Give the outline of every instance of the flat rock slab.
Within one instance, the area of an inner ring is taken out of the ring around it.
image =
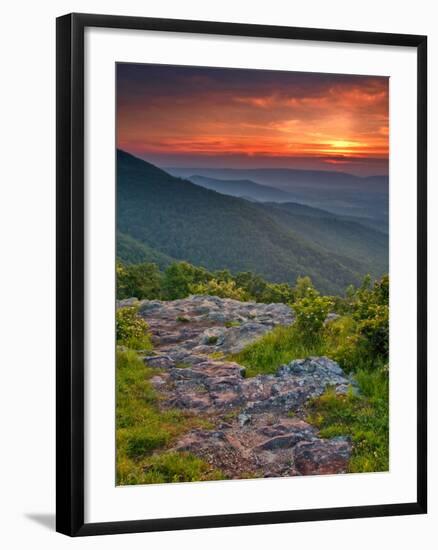
[[[249,378],[244,378],[245,368],[236,363],[218,360],[206,359],[185,368],[169,368],[160,375],[160,387],[164,397],[163,403],[170,407],[177,407],[193,413],[223,414],[238,409],[241,413],[253,415],[268,412],[283,414],[293,412],[298,413],[307,401],[322,394],[329,385],[334,387],[338,393],[345,393],[352,383],[336,363],[325,357],[317,357],[293,361],[289,365],[281,366],[276,375],[261,375]]]
[[[326,440],[318,438],[316,429],[302,420],[288,417],[279,418],[267,413],[253,417],[244,427],[235,421],[221,424],[216,430],[194,430],[180,439],[173,450],[190,452],[199,456],[221,470],[230,478],[238,479],[248,477],[271,477],[343,473],[347,471],[349,457],[351,452],[351,443],[345,438],[337,438]]]
[[[184,299],[171,301],[146,300],[137,302],[139,313],[149,324],[155,346],[160,350],[168,350],[171,356],[176,352],[175,361],[178,361],[178,355],[183,359],[185,351],[187,355],[199,353],[208,354],[219,352],[228,354],[239,352],[247,345],[278,325],[291,325],[295,319],[291,308],[283,304],[264,304],[226,299],[211,296],[195,295]],[[119,306],[130,305],[131,301],[120,301]]]

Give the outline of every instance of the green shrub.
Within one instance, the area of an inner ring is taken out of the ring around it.
[[[151,350],[152,348],[151,338],[148,332],[148,324],[138,315],[138,311],[136,307],[124,307],[118,309],[116,313],[116,335],[117,343],[132,349]]]
[[[310,277],[306,276],[304,277],[297,277],[296,283],[294,287],[293,286],[293,291],[294,301],[307,297],[315,291],[314,286]]]
[[[368,300],[384,300],[388,293],[382,290],[381,282],[376,283],[374,289],[360,289],[356,291],[348,306],[348,313],[325,324],[326,316],[331,307],[331,298],[320,296],[310,285],[311,281],[303,279],[300,285],[300,298],[292,305],[296,315],[296,322],[291,326],[278,326],[255,342],[247,346],[239,353],[229,358],[246,366],[248,377],[263,373],[274,373],[281,364],[313,355],[324,355],[338,362],[346,372],[355,372],[359,370],[378,370],[388,363],[388,349],[389,325],[387,315],[387,305],[380,306],[368,305],[365,310],[363,300],[358,300],[355,294],[372,293]],[[359,310],[361,314],[355,314]]]
[[[326,343],[326,349],[325,354],[337,362],[346,372],[350,372],[359,368],[365,368],[368,364],[368,355],[364,354],[362,338],[358,333],[357,322],[349,315],[345,315],[327,323],[324,329],[324,339]]]
[[[343,316],[328,323],[324,328],[324,336],[327,346],[327,355],[333,358],[347,371],[356,371],[365,369],[372,370],[380,369],[389,362],[389,280],[386,275],[372,285],[369,277],[367,275],[359,289],[349,288],[342,308],[344,312]]]
[[[389,309],[387,305],[382,305],[376,304],[369,308],[368,311],[369,318],[364,319],[359,322],[358,327],[359,332],[365,339],[370,353],[376,356],[380,356],[387,359],[389,355]]]
[[[183,316],[177,316],[176,321],[182,323],[189,323],[190,321],[191,320],[187,317]]]
[[[308,288],[305,296],[295,301],[293,307],[296,317],[295,325],[297,329],[301,334],[303,339],[307,341],[317,340],[321,337],[324,322],[334,303],[328,297],[322,296],[314,289]]]
[[[202,294],[221,297],[222,298],[229,298],[242,301],[245,301],[249,299],[248,294],[241,288],[237,287],[236,283],[232,280],[222,281],[216,279],[212,279],[203,283],[189,285],[190,294]]]
[[[370,360],[374,360],[378,364],[387,363],[389,356],[389,277],[386,275],[372,285],[369,275],[365,278],[360,288],[355,292],[350,293],[349,297],[351,314],[353,318],[357,323],[358,348],[363,356],[367,356]]]

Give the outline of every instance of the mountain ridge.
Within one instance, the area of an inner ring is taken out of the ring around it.
[[[376,227],[385,228],[388,220],[388,203],[389,181],[387,176],[370,176],[362,177],[340,172],[328,171],[288,169],[225,169],[200,169],[194,174],[198,177],[216,179],[215,187],[218,191],[218,181],[222,181],[222,189],[227,188],[230,195],[230,180],[249,180],[256,185],[262,185],[288,194],[292,201],[318,208],[340,215],[347,215],[358,218],[365,218]],[[195,169],[173,168],[168,171],[177,177],[192,177]],[[276,200],[283,203],[283,199]]]
[[[249,198],[264,202],[272,201],[273,202],[285,202],[292,201],[293,195],[284,191],[270,187],[262,185],[247,179],[237,180],[222,180],[194,174],[186,179],[205,188],[224,194],[244,198]]]
[[[184,260],[211,269],[229,269],[234,272],[241,271],[253,271],[274,282],[294,282],[297,276],[310,275],[321,290],[340,294],[349,283],[358,283],[362,275],[351,267],[355,262],[341,254],[335,255],[292,231],[266,213],[256,204],[243,199],[224,195],[171,175],[157,167],[123,151],[117,153],[117,184],[118,229],[137,241],[175,260]]]

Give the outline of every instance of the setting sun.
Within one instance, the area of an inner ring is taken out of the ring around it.
[[[388,173],[388,78],[377,77],[204,68],[173,66],[144,66],[140,74],[130,65],[118,65],[119,92],[118,97],[118,146],[162,166],[203,166],[218,167],[225,165],[236,167],[257,166],[321,169],[337,169],[332,158],[342,154],[343,168],[355,173]]]

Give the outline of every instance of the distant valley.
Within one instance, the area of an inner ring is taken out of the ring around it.
[[[227,195],[243,198],[250,200],[264,202],[292,202],[297,199],[293,194],[276,188],[263,185],[254,182],[250,180],[222,180],[204,176],[193,175],[186,178],[190,181],[205,188]]]
[[[388,250],[387,235],[352,218],[287,201],[275,201],[274,196],[289,199],[289,193],[273,188],[271,195],[262,183],[254,186],[252,182],[240,181],[242,188],[234,191],[244,193],[248,200],[206,188],[199,184],[216,185],[214,181],[198,180],[197,184],[171,175],[164,171],[123,151],[118,151],[117,173],[118,243],[118,255],[121,260],[130,263],[149,261],[164,267],[173,260],[185,260],[211,270],[229,268],[232,272],[253,271],[274,282],[294,282],[297,276],[309,275],[320,290],[335,294],[342,293],[350,282],[357,284],[367,272],[376,278],[388,270]],[[260,196],[270,199],[260,203]]]
[[[214,169],[192,168],[167,168],[166,170],[173,175],[186,178],[197,184],[224,194],[248,198],[259,201],[284,202],[295,202],[326,210],[332,213],[348,216],[364,224],[386,232],[388,231],[389,184],[387,176],[360,177],[340,172],[282,169]]]

